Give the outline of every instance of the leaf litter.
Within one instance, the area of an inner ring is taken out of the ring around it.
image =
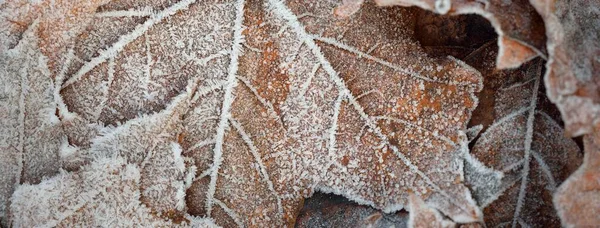
[[[439,1],[435,3],[401,2],[442,13],[478,12],[491,22],[499,36],[499,55],[489,43],[461,61],[441,53],[465,54],[468,49],[439,46],[421,47],[423,36],[418,29],[425,23],[455,25],[442,20],[419,21],[423,14],[414,8],[381,8],[368,1],[319,2],[241,1],[198,2],[194,0],[141,2],[117,1],[30,3],[11,1],[0,4],[6,30],[2,31],[2,82],[8,81],[2,95],[6,110],[2,146],[12,152],[2,158],[7,175],[1,180],[0,213],[3,225],[97,225],[222,226],[293,225],[305,198],[317,192],[331,192],[387,213],[403,209],[411,210],[409,226],[417,224],[419,216],[433,216],[446,225],[482,221],[489,225],[529,226],[556,225],[559,220],[552,207],[552,196],[559,185],[582,162],[576,142],[565,137],[558,115],[543,94],[542,61],[534,57],[549,58],[546,80],[551,101],[557,102],[571,136],[592,131],[584,125],[594,121],[593,109],[569,106],[572,99],[593,102],[593,94],[556,95],[556,79],[566,70],[561,54],[566,53],[561,33],[593,42],[592,27],[583,25],[582,36],[563,24],[575,23],[562,10],[549,11],[545,2],[520,2],[510,8],[495,1],[486,4]],[[577,68],[575,75],[593,75],[593,60]],[[106,216],[109,211],[122,211],[125,216],[112,219]],[[564,225],[573,223],[564,212],[558,209]],[[566,205],[571,201],[555,199],[555,205]],[[377,214],[362,221],[379,222]],[[65,12],[62,16],[47,10],[52,8]],[[544,31],[550,31],[546,50]],[[517,69],[496,72],[493,67]],[[592,6],[577,17],[594,11]],[[592,44],[586,55],[595,51]],[[586,58],[571,58],[584,63]]]

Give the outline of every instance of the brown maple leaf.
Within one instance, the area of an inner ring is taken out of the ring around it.
[[[563,129],[548,113],[553,114],[552,107],[544,96],[541,84],[542,68],[542,61],[538,59],[524,65],[518,69],[507,71],[494,71],[495,46],[487,44],[464,60],[480,70],[486,80],[483,96],[488,90],[493,91],[488,98],[483,98],[482,106],[483,110],[475,113],[491,113],[493,122],[489,122],[490,118],[473,119],[480,122],[486,130],[476,141],[471,151],[471,156],[465,161],[465,177],[472,190],[474,197],[483,209],[487,226],[553,227],[560,223],[552,204],[552,195],[558,186],[581,162],[578,145],[569,138],[565,137]]]
[[[67,129],[84,129],[85,136],[76,136],[80,131],[67,133],[79,149],[75,156],[94,166],[98,160],[113,157],[124,157],[128,163],[139,167],[140,204],[158,215],[175,221],[186,213],[213,218],[217,224],[227,226],[292,225],[304,198],[318,191],[335,193],[388,212],[399,210],[407,205],[408,192],[415,192],[432,207],[456,221],[467,222],[480,220],[481,214],[463,183],[462,160],[467,151],[466,123],[477,103],[474,92],[481,90],[481,78],[477,71],[455,58],[430,58],[413,38],[414,12],[409,9],[376,7],[368,3],[348,19],[335,19],[331,14],[338,2],[268,1],[202,2],[183,0],[175,3],[158,1],[146,2],[117,1],[101,6],[88,26],[77,38],[56,78],[60,84],[59,112]],[[180,146],[187,163],[175,162],[172,150],[174,143]],[[89,201],[88,207],[104,207],[107,201]],[[19,197],[18,205],[26,204],[33,197]],[[45,189],[40,186],[30,186],[42,196]],[[53,210],[62,205],[53,204],[42,208]],[[78,225],[80,220],[69,220],[66,224]],[[185,203],[182,208],[182,190],[185,190]],[[27,220],[28,216],[14,216],[19,220]]]
[[[578,136],[592,132],[594,126],[600,122],[600,32],[600,4],[596,1],[581,0],[561,1],[531,0],[532,4],[544,20],[547,32],[549,56],[545,81],[550,100],[556,104],[561,112],[567,133],[572,136]]]
[[[497,58],[496,65],[498,69],[517,68],[522,64],[538,56],[546,57],[546,40],[543,20],[533,7],[527,0],[516,0],[509,3],[501,0],[481,1],[469,0],[375,0],[379,5],[386,6],[390,5],[411,6],[415,6],[441,14],[449,14],[453,15],[464,14],[477,14],[489,20],[498,35],[498,42],[499,52]]]
[[[591,227],[600,224],[600,195],[598,189],[600,189],[600,135],[598,131],[584,137],[584,141],[585,155],[583,165],[560,186],[554,195],[554,205],[564,227]]]

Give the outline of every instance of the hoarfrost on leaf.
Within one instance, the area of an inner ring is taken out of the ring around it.
[[[0,219],[2,225],[9,225],[8,213],[9,198],[13,192],[15,187],[24,183],[38,183],[45,177],[52,176],[58,171],[60,164],[58,151],[61,146],[61,142],[65,139],[59,118],[55,114],[55,104],[53,94],[54,83],[50,76],[46,58],[39,50],[39,41],[34,32],[39,26],[38,22],[34,22],[23,34],[18,44],[11,49],[0,52],[0,152]]]
[[[465,162],[465,178],[473,193],[474,197],[482,208],[485,215],[484,221],[490,226],[499,226],[544,227],[559,223],[559,220],[552,206],[552,195],[558,186],[581,162],[578,145],[571,139],[564,136],[564,132],[560,126],[547,112],[550,106],[548,101],[540,95],[542,68],[542,61],[534,60],[515,70],[500,72],[494,70],[493,66],[485,63],[495,56],[491,46],[485,46],[465,59],[481,71],[487,81],[485,85],[493,87],[495,102],[484,112],[493,112],[495,120],[477,140]]]
[[[409,215],[408,228],[449,228],[454,227],[457,225],[450,220],[446,219],[436,210],[428,206],[422,199],[415,195],[411,193],[409,196]]]
[[[163,219],[155,215],[153,211],[142,203],[140,188],[142,175],[137,165],[129,164],[123,158],[101,158],[83,167],[80,171],[69,173],[62,171],[57,176],[43,181],[36,185],[25,184],[18,187],[12,199],[11,209],[13,218],[13,226],[18,227],[29,227],[38,226],[43,227],[64,226],[68,227],[77,226],[95,227],[100,226],[118,226],[133,227],[137,226],[168,227],[216,227],[211,220],[198,218],[188,215],[183,223],[177,224]]]
[[[114,183],[118,186],[135,186],[137,200],[131,203],[152,211],[152,215],[174,221],[188,213],[212,218],[221,226],[292,225],[303,199],[318,191],[335,193],[388,213],[408,206],[408,192],[414,192],[432,207],[457,222],[479,221],[482,215],[463,183],[462,159],[467,153],[466,124],[478,102],[474,94],[481,89],[481,77],[476,70],[453,58],[428,57],[413,37],[414,9],[378,8],[369,2],[349,17],[340,20],[331,16],[333,8],[340,6],[338,1],[244,1],[202,2],[193,0],[137,2],[121,0],[99,6],[94,16],[73,42],[55,76],[58,83],[54,92],[65,129],[69,128],[69,138],[80,151],[74,154],[89,164],[83,170],[61,175],[84,181],[100,173],[91,171],[102,161],[122,157],[141,174],[138,182]],[[102,214],[87,213],[97,207],[119,208],[109,204],[112,192],[84,205],[83,216],[90,216],[89,221],[103,219]],[[24,205],[37,198],[20,197],[13,203],[16,213],[26,213]],[[44,190],[39,186],[22,187],[23,194],[28,191]],[[63,200],[68,189],[55,195]],[[52,179],[45,184],[55,186],[57,180]],[[103,190],[100,186],[85,193]]]

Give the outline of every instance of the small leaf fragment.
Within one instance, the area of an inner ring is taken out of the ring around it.
[[[600,224],[600,131],[597,131],[584,137],[584,145],[585,151],[583,165],[564,182],[563,182],[554,195],[554,206],[560,217],[563,227],[590,227]]]

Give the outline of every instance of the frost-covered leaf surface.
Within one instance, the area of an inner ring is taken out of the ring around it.
[[[548,90],[548,96],[558,107],[562,115],[568,135],[577,136],[592,132],[594,126],[600,123],[600,5],[597,1],[577,0],[561,1],[531,0],[531,4],[535,7],[544,20],[548,39],[549,60],[547,64],[548,71],[545,76],[545,83]]]
[[[474,197],[482,208],[486,225],[494,227],[556,227],[560,222],[552,204],[552,196],[558,186],[582,162],[578,146],[574,141],[566,137],[561,127],[547,112],[553,113],[548,107],[549,102],[545,100],[541,89],[542,61],[536,60],[515,70],[501,72],[495,71],[491,59],[495,58],[494,47],[487,45],[470,56],[465,60],[481,71],[486,80],[486,86],[492,87],[494,101],[484,101],[483,105],[490,107],[485,112],[493,113],[493,123],[487,124],[488,118],[478,119],[487,130],[478,138],[465,162],[465,178],[472,191]]]
[[[65,0],[45,1],[12,0],[0,2],[0,26],[2,29],[0,31],[0,52],[4,52],[18,44],[22,34],[34,21],[38,21],[36,28],[31,29],[38,37],[38,43],[39,51],[47,57],[47,64],[53,76],[60,71],[62,60],[68,52],[68,47],[72,46],[74,41],[78,34],[82,32],[93,17],[97,7],[108,2],[110,0],[100,0],[78,1]]]
[[[436,210],[430,207],[420,198],[414,194],[410,194],[409,199],[409,212],[410,210],[408,225],[409,228],[449,228],[454,227],[457,225],[450,220],[446,219]]]
[[[2,225],[8,225],[7,211],[10,197],[17,185],[24,183],[39,183],[43,177],[54,175],[60,166],[58,151],[61,146],[67,143],[61,128],[60,120],[55,114],[54,83],[50,76],[46,57],[39,51],[39,42],[34,33],[39,23],[35,23],[23,34],[19,43],[11,49],[0,53],[0,181],[0,219]]]
[[[591,227],[600,224],[600,145],[600,135],[597,131],[584,138],[585,158],[582,166],[560,186],[554,196],[554,205],[560,217],[564,227]]]
[[[331,13],[341,2],[267,1],[110,1],[98,8],[84,30],[73,39],[73,45],[67,49],[55,77],[59,83],[58,111],[69,131],[71,145],[64,153],[93,166],[100,159],[122,157],[139,171],[139,202],[157,218],[174,220],[187,212],[193,215],[210,217],[222,226],[293,225],[302,200],[316,191],[336,193],[388,213],[407,207],[408,192],[415,192],[431,206],[455,221],[468,222],[480,219],[481,215],[462,179],[462,158],[467,152],[466,124],[477,103],[473,93],[481,89],[481,77],[476,71],[455,58],[429,58],[414,39],[413,26],[417,18],[411,9],[379,8],[368,2],[350,17],[338,20]],[[65,176],[81,175],[82,181],[96,174],[85,168]],[[108,200],[97,198],[88,208],[105,207]],[[14,206],[23,211],[28,198],[23,196]],[[91,222],[103,218],[92,213],[83,213]],[[58,197],[71,194],[69,189],[57,190]],[[41,186],[27,186],[40,191]]]
[[[194,217],[188,215],[185,220],[178,224],[161,218],[150,208],[144,205],[140,190],[143,180],[143,172],[137,165],[129,164],[123,158],[101,158],[84,167],[79,171],[70,173],[62,172],[52,178],[43,181],[36,185],[22,184],[15,192],[11,206],[14,227],[118,227],[174,227],[178,226],[185,227],[216,227],[211,220]]]
[[[415,6],[441,14],[477,14],[489,20],[498,35],[498,42],[499,52],[497,58],[497,68],[502,69],[515,68],[528,61],[538,56],[546,56],[546,40],[544,26],[544,22],[533,6],[526,0],[517,0],[508,2],[500,0],[480,1],[448,0],[374,0],[380,5],[386,6],[390,5],[411,6]]]

